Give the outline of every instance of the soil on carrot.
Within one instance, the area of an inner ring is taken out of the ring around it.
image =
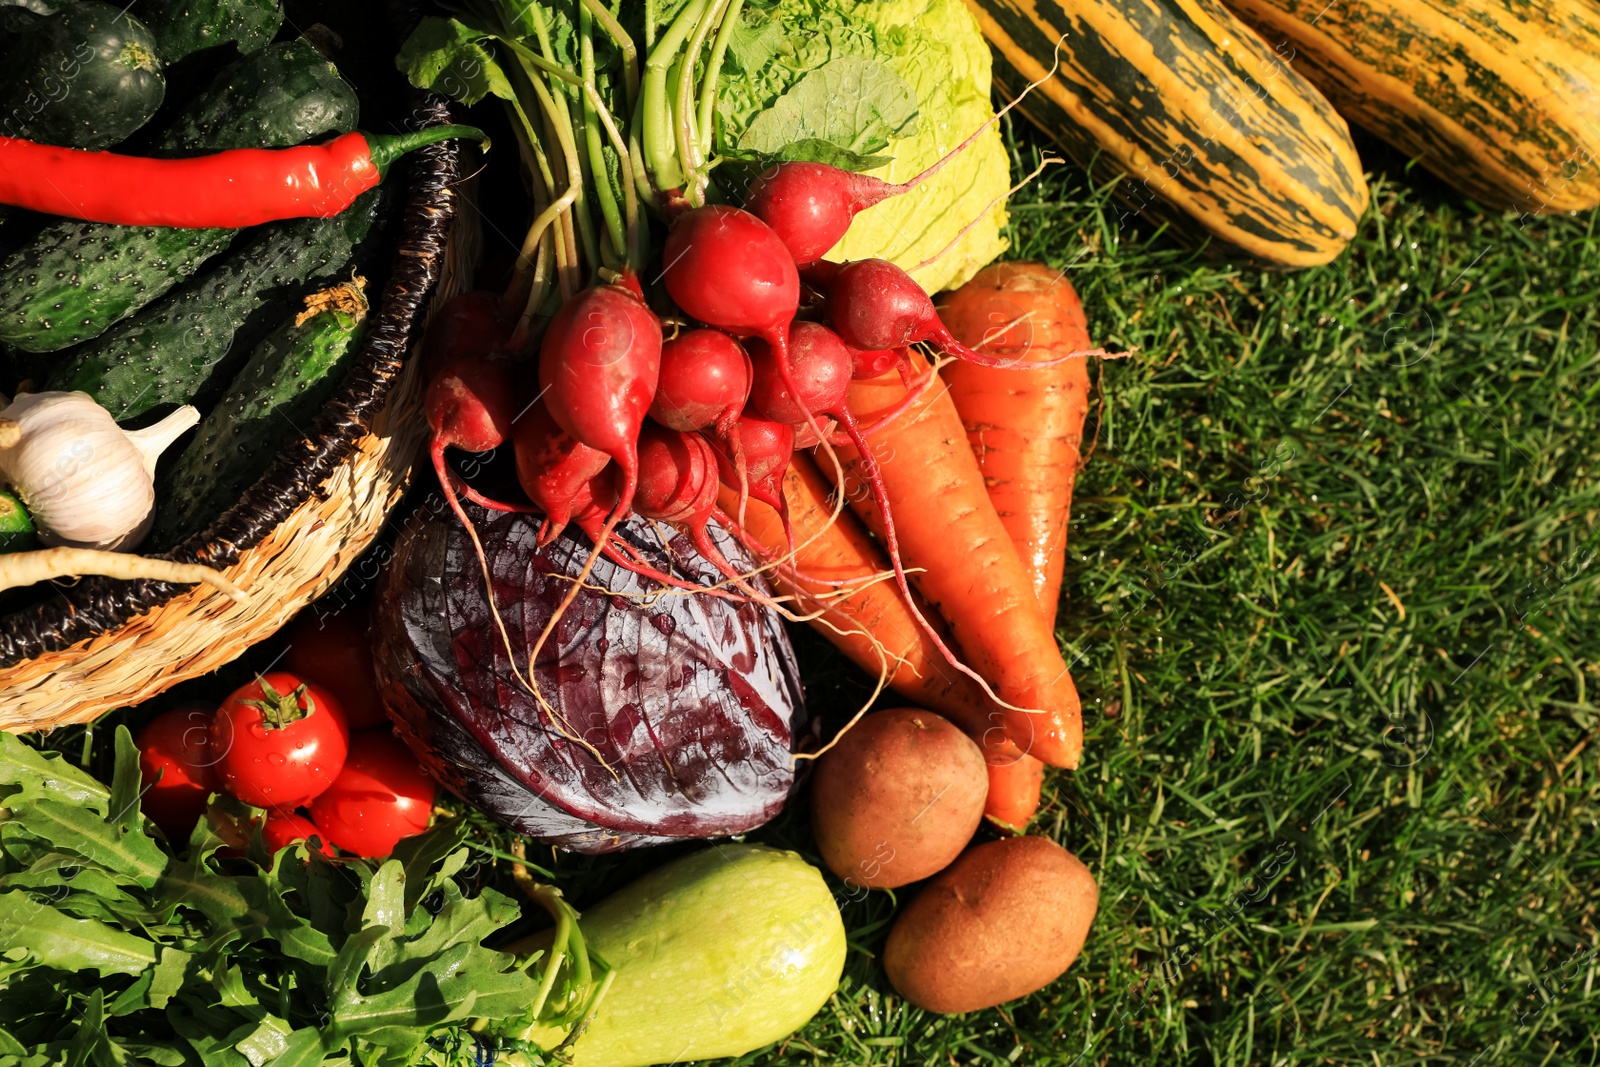
[[[949,1018],[925,1014],[894,996],[876,959],[903,891],[862,893],[833,879],[852,944],[841,991],[803,1031],[740,1064],[1272,1065],[1276,1064],[1600,1064],[1599,963],[1600,740],[1595,740],[1600,661],[1600,213],[1548,219],[1482,212],[1369,140],[1359,144],[1374,177],[1372,205],[1350,250],[1325,268],[1270,275],[1184,250],[1069,166],[1050,169],[1012,202],[1011,254],[1062,268],[1082,295],[1095,343],[1137,354],[1103,367],[1086,437],[1096,442],[1077,485],[1058,637],[1084,699],[1087,744],[1078,772],[1050,771],[1036,831],[1053,836],[1089,864],[1100,884],[1100,910],[1080,961],[1054,986],[1005,1008]],[[811,707],[832,732],[870,695],[871,681],[809,631],[794,631]],[[597,859],[528,851],[580,907],[695,845]],[[820,865],[801,802],[748,839],[793,848]],[[481,819],[479,876],[508,886],[506,835]],[[1020,127],[1009,132],[1018,176],[1033,168],[1043,144]],[[40,740],[74,753],[90,739],[61,730]]]

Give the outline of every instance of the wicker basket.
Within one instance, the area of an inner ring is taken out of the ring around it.
[[[452,294],[440,275],[462,276],[450,267],[458,155],[454,142],[419,149],[390,180],[406,180],[406,199],[391,276],[379,297],[363,349],[335,395],[302,439],[290,443],[242,499],[207,529],[167,554],[168,558],[217,566],[250,595],[240,604],[207,587],[86,577],[33,607],[0,618],[0,728],[18,733],[91,720],[109,710],[138,703],[181,681],[212,671],[278,630],[301,608],[329,588],[373,540],[407,486],[418,447],[425,434],[416,361],[405,359],[420,334],[430,294],[436,303]],[[422,126],[451,121],[443,99],[414,93],[411,121]]]

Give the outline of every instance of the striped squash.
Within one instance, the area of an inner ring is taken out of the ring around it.
[[[1349,118],[1414,157],[1443,180],[1488,206],[1534,212],[1579,210],[1600,205],[1600,6],[1592,0],[1337,0],[1228,0],[1235,10],[1283,52]]]
[[[1345,122],[1321,95],[1217,0],[968,0],[996,56],[995,79],[1011,95],[1046,73],[1061,39],[1061,69],[1019,106],[1076,160],[1095,169],[1097,181],[1124,175],[1115,188],[1128,210],[1122,220],[1148,215],[1171,221],[1180,232],[1210,239],[1224,250],[1269,267],[1306,267],[1331,261],[1353,236],[1369,192]]]

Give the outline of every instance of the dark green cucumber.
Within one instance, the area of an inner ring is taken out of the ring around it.
[[[178,115],[157,143],[157,153],[167,150],[219,150],[242,147],[277,147],[297,144],[324,133],[354,130],[358,116],[358,102],[354,90],[340,75],[337,67],[304,38],[276,44],[223,68],[211,85]]]
[[[0,134],[46,143],[98,150],[118,143],[143,126],[158,109],[165,93],[165,79],[155,37],[142,22],[117,6],[97,0],[81,0],[49,15],[29,14],[20,24],[20,32],[8,33],[0,51]],[[24,9],[6,9],[7,22],[20,19]]]
[[[120,422],[161,405],[197,402],[204,410],[207,393],[229,380],[252,346],[296,305],[308,282],[325,281],[341,271],[373,222],[382,189],[366,192],[348,210],[331,219],[299,219],[252,228],[248,239],[216,262],[206,275],[191,280],[96,339],[72,350],[51,375],[48,388],[88,392]]]
[[[285,442],[300,438],[339,383],[341,373],[357,350],[367,310],[363,280],[358,278],[306,297],[305,310],[270,334],[255,349],[222,398],[200,424],[193,439],[171,467],[164,469],[157,483],[158,510],[153,543],[168,548],[200,530],[239,499],[270,464]]]
[[[53,352],[92,338],[159,297],[229,245],[237,231],[122,227],[60,219],[45,225],[38,235],[9,255],[0,267],[0,341],[27,352]],[[328,132],[346,133],[356,125],[358,98],[333,65],[304,40],[281,43],[231,65],[177,117],[156,143],[156,151],[214,151],[243,147],[284,147]]]
[[[173,63],[190,55],[232,42],[236,44],[240,53],[248,54],[266,45],[276,34],[284,18],[279,0],[142,0],[139,7],[140,16],[157,36],[161,56],[167,63]]]
[[[37,547],[35,526],[28,510],[16,496],[8,492],[0,491],[0,553],[31,549]]]

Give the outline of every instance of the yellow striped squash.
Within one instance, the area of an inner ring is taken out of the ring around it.
[[[1009,96],[1047,72],[1060,39],[1060,72],[1028,96],[1019,107],[1081,164],[1092,164],[1098,180],[1124,174],[1116,189],[1127,209],[1122,218],[1151,216],[1172,221],[1180,232],[1210,237],[1216,246],[1266,266],[1302,267],[1328,263],[1347,245],[1368,202],[1368,189],[1345,122],[1321,95],[1217,0],[968,0],[996,56],[995,78]]]
[[[1234,9],[1284,52],[1294,52],[1293,65],[1321,89],[1345,116],[1416,158],[1442,179],[1488,206],[1534,212],[1579,210],[1600,205],[1600,6],[1592,0],[1336,0],[1229,0]]]

